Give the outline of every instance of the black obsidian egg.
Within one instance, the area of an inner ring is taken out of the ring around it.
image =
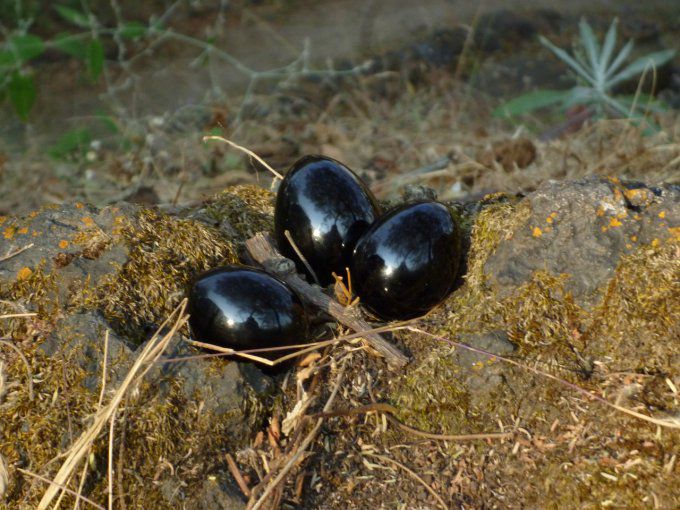
[[[299,272],[308,272],[285,236],[285,230],[289,231],[293,240],[323,285],[333,282],[332,273],[343,274],[348,266],[355,243],[379,215],[379,208],[371,192],[353,172],[336,160],[319,156],[306,156],[296,162],[284,178],[277,195],[275,211],[275,237],[281,252],[296,262]]]
[[[374,224],[359,240],[354,250],[351,266],[352,279],[362,303],[371,311],[381,318],[387,320],[404,320],[422,315],[443,300],[452,289],[457,275],[460,256],[460,245],[458,228],[449,211],[443,204],[435,202],[423,202],[400,207],[389,212]]]
[[[305,311],[299,297],[283,282],[261,270],[242,266],[225,266],[205,272],[195,282],[190,293],[188,305],[190,316],[189,325],[196,340],[238,350],[268,348],[307,342],[308,326]],[[262,353],[258,356],[274,359],[288,353],[275,351],[271,353]]]

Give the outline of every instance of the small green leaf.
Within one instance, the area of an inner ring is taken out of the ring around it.
[[[64,33],[59,33],[53,41],[54,47],[63,52],[76,58],[83,60],[87,57],[87,39],[85,39],[81,36]]]
[[[16,60],[14,56],[11,52],[7,51],[0,51],[0,69],[4,67],[8,67],[10,68],[16,66]]]
[[[98,113],[95,117],[102,123],[105,128],[113,134],[118,134],[120,131],[118,125],[113,117],[104,113]]]
[[[582,43],[586,51],[591,70],[596,73],[599,69],[599,62],[600,50],[598,41],[591,27],[583,17],[579,23],[580,34]],[[599,78],[599,75],[594,77]]]
[[[103,71],[104,59],[104,51],[102,43],[96,39],[91,41],[87,46],[86,60],[88,75],[92,81],[96,81]]]
[[[80,27],[85,28],[90,28],[90,22],[89,17],[85,14],[77,10],[64,6],[60,5],[56,5],[55,8],[60,16],[66,20]]]
[[[14,72],[10,79],[8,90],[10,100],[14,107],[17,114],[24,122],[28,120],[29,114],[34,104],[37,94],[35,82],[32,77],[23,75],[18,72]]]
[[[118,30],[121,37],[128,39],[137,39],[141,38],[146,34],[147,30],[147,26],[140,22],[133,21],[125,24],[121,26]]]
[[[564,50],[556,46],[543,36],[540,36],[539,39],[542,44],[548,48],[559,58],[571,67],[575,72],[593,86],[597,85],[596,84],[594,77],[578,62]]]
[[[608,86],[611,87],[621,82],[641,74],[646,70],[652,72],[666,63],[674,57],[677,51],[673,49],[669,49],[652,53],[639,58],[625,68],[614,77],[609,80]]]
[[[536,90],[517,97],[509,101],[495,109],[492,114],[495,117],[511,117],[527,113],[537,109],[555,104],[563,101],[571,95],[571,90],[562,91],[556,90]]]
[[[623,64],[630,54],[634,46],[633,40],[629,40],[624,46],[614,60],[610,67],[607,69],[605,78],[608,78],[620,68]]]
[[[9,40],[9,44],[17,58],[21,61],[24,62],[28,61],[38,56],[44,52],[44,43],[40,37],[30,34],[23,35],[18,35],[12,36]]]
[[[615,17],[606,35],[599,61],[598,70],[601,76],[606,76],[607,71],[615,45],[616,45],[618,19]]]
[[[48,149],[48,154],[55,159],[64,159],[77,151],[84,152],[90,145],[92,138],[89,130],[85,128],[77,128],[69,131],[62,135],[57,142]]]

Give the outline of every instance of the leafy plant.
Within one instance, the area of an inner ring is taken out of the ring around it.
[[[613,95],[614,88],[621,83],[655,69],[671,60],[675,56],[676,50],[665,50],[651,53],[641,57],[624,67],[633,49],[633,40],[626,43],[614,57],[617,35],[617,19],[613,21],[607,32],[602,45],[587,22],[582,19],[579,24],[580,36],[571,54],[555,45],[544,37],[540,37],[540,42],[549,49],[561,60],[567,64],[576,77],[578,85],[568,90],[538,90],[524,94],[498,107],[494,112],[494,116],[503,117],[510,117],[524,114],[543,107],[558,106],[565,110],[578,105],[589,107],[595,117],[620,116],[637,119],[644,119],[647,111],[660,111],[664,109],[662,104],[650,95],[639,93],[633,96]]]
[[[24,121],[28,121],[28,117],[37,97],[38,89],[30,64],[49,49],[64,53],[83,62],[87,77],[94,83],[98,81],[106,66],[103,37],[107,36],[114,40],[127,39],[138,39],[150,33],[151,28],[137,22],[124,22],[120,19],[116,28],[107,28],[101,25],[93,12],[84,12],[62,5],[54,5],[55,12],[64,20],[73,26],[73,30],[61,33],[48,41],[35,34],[29,32],[34,20],[26,9],[18,9],[14,21],[17,26],[10,30],[0,25],[6,37],[0,44],[0,103],[7,96],[19,118]],[[163,31],[155,24],[152,29],[158,33]],[[17,5],[21,8],[22,2],[18,0]],[[26,18],[21,18],[20,13],[26,14]]]

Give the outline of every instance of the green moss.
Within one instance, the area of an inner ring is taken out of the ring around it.
[[[517,423],[532,438],[519,445],[519,453],[511,453],[513,443],[478,446],[481,457],[490,448],[501,454],[501,462],[485,473],[485,481],[518,506],[557,508],[639,507],[642,502],[658,498],[660,507],[676,507],[680,499],[680,488],[671,481],[678,476],[678,463],[669,471],[671,453],[680,447],[678,432],[661,429],[613,411],[529,370],[531,366],[630,408],[646,409],[656,415],[677,411],[677,399],[666,380],[677,381],[679,361],[677,339],[680,335],[680,263],[677,239],[642,247],[621,259],[612,277],[601,290],[601,302],[590,310],[579,307],[565,289],[570,276],[538,271],[509,297],[499,298],[486,280],[483,266],[500,241],[526,222],[530,211],[524,204],[494,203],[483,209],[474,221],[465,285],[429,316],[422,327],[434,333],[459,341],[462,334],[502,329],[518,347],[512,358],[522,366],[502,364],[496,383],[478,388],[474,369],[460,365],[450,346],[412,334],[401,337],[411,349],[415,361],[389,386],[388,397],[407,424],[433,432],[450,434],[497,430],[499,424]],[[521,472],[523,484],[504,483]],[[487,489],[481,489],[477,496],[484,497]]]
[[[157,481],[173,477],[185,484],[187,495],[211,474],[224,469],[224,453],[233,450],[242,439],[234,436],[235,421],[245,415],[255,431],[262,425],[264,407],[259,397],[251,394],[246,400],[245,409],[219,415],[203,410],[199,399],[185,397],[180,379],[173,378],[158,384],[143,383],[138,390],[129,393],[116,415],[116,438],[114,452],[115,470],[122,458],[121,485],[124,489],[126,503],[134,508],[177,508],[177,500],[172,504],[166,500]],[[38,349],[33,347],[23,351],[30,363],[34,381],[34,400],[29,399],[26,367],[18,356],[9,356],[4,369],[6,380],[13,385],[0,404],[0,451],[9,467],[12,480],[7,499],[17,505],[11,508],[35,508],[45,489],[43,484],[34,484],[14,469],[18,466],[51,478],[62,464],[56,457],[67,448],[91,422],[97,407],[98,394],[84,389],[83,380],[91,375],[82,370],[67,354],[59,353],[48,358]],[[88,480],[83,494],[105,506],[107,483],[106,474],[108,429],[93,443]],[[74,500],[69,495],[63,500],[67,507],[73,507]],[[73,490],[77,489],[78,477],[74,477],[69,486]]]
[[[460,377],[460,368],[457,364],[451,348],[443,347],[434,349],[401,379],[394,389],[393,404],[400,410],[399,419],[411,426],[433,433],[456,433],[452,431],[466,430],[468,423],[469,397]]]
[[[196,221],[173,218],[150,209],[141,210],[138,217],[122,226],[119,234],[128,249],[128,260],[116,273],[108,275],[97,282],[85,301],[86,306],[100,309],[109,320],[120,327],[123,332],[132,336],[141,336],[147,328],[155,326],[168,316],[184,296],[191,281],[198,273],[221,264],[237,262],[235,247],[231,241],[224,238],[215,230]]]
[[[228,188],[210,200],[206,208],[207,215],[221,223],[226,223],[233,231],[235,241],[242,242],[259,232],[273,230],[274,201],[275,195],[271,192],[256,185],[239,185]]]

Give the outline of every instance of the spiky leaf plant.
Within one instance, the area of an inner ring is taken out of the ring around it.
[[[617,18],[612,22],[602,44],[595,35],[590,25],[583,19],[579,23],[580,35],[571,54],[541,36],[539,41],[566,64],[576,77],[577,85],[569,90],[549,90],[541,89],[524,94],[498,107],[494,112],[494,116],[509,117],[524,114],[542,107],[557,106],[564,110],[579,105],[589,107],[595,117],[623,117],[641,120],[651,111],[664,111],[663,104],[651,96],[640,91],[632,96],[614,95],[614,88],[623,82],[647,73],[655,73],[657,69],[675,57],[676,51],[672,49],[649,53],[625,65],[632,52],[634,44],[632,40],[628,41],[616,55],[614,52],[617,39]]]

